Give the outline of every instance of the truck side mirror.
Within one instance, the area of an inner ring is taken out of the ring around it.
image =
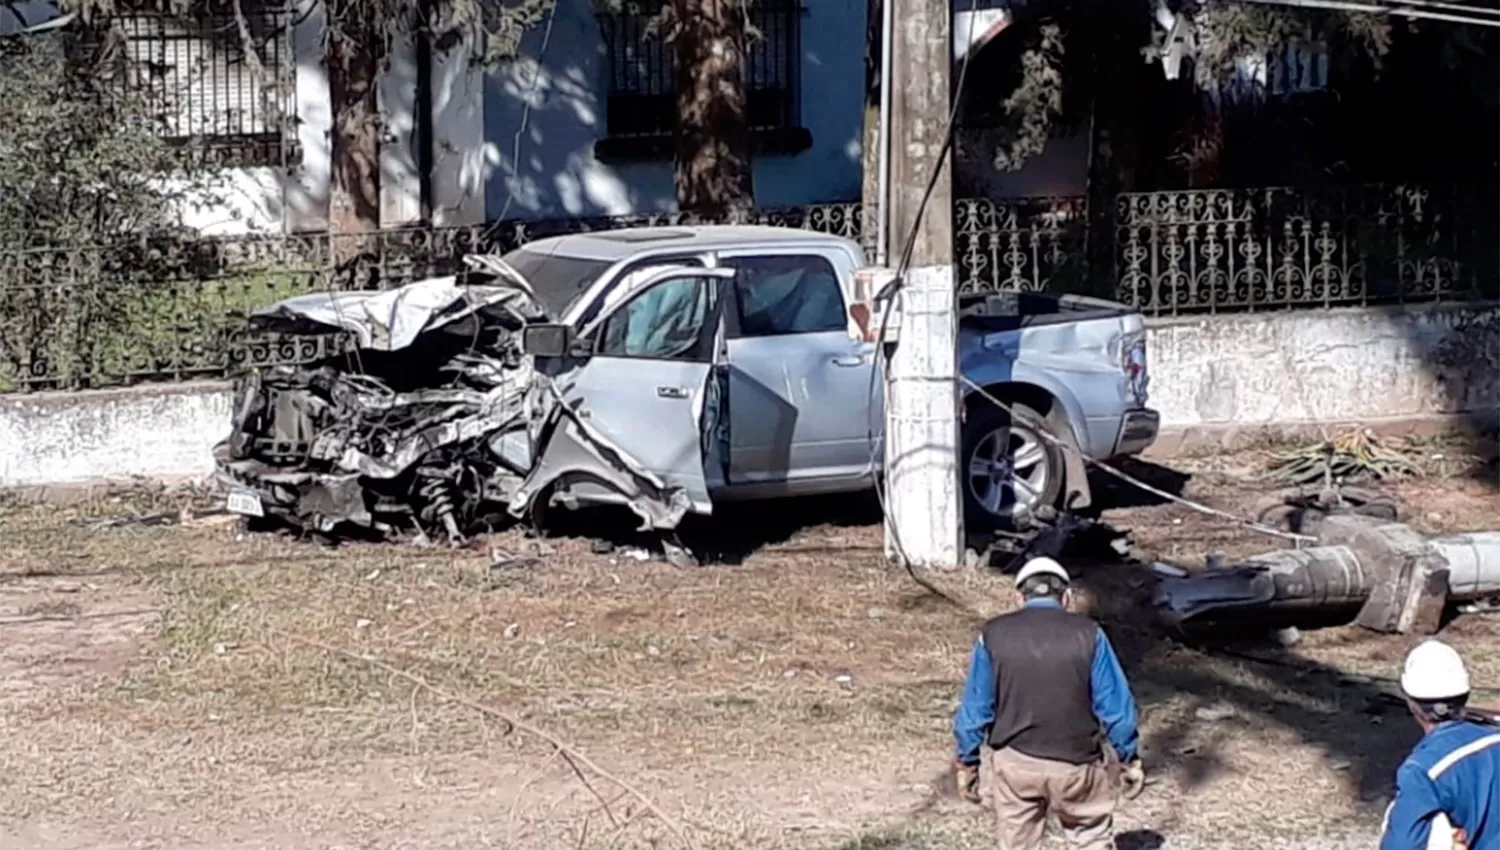
[[[565,324],[547,323],[525,325],[522,331],[522,351],[529,356],[557,358],[569,356],[572,352],[574,340],[571,327]]]

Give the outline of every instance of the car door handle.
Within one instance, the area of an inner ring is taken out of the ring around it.
[[[834,366],[843,367],[854,367],[862,365],[868,362],[868,355],[861,354],[859,355],[837,356],[833,357],[831,361]]]
[[[658,386],[655,391],[659,397],[677,399],[682,399],[687,398],[689,394],[687,389],[682,387],[666,386]]]

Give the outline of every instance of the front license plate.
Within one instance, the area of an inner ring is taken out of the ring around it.
[[[229,512],[241,515],[255,517],[264,517],[264,511],[261,497],[257,493],[242,489],[231,489],[227,495],[226,506]]]

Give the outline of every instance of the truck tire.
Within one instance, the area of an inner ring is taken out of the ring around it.
[[[966,529],[971,532],[981,532],[1018,529],[1018,516],[1034,516],[1042,506],[1056,506],[1064,489],[1066,469],[1061,447],[1041,436],[1047,431],[1044,419],[1035,409],[1019,402],[1009,402],[1015,416],[991,403],[981,401],[967,411],[962,430],[959,476],[963,493]]]

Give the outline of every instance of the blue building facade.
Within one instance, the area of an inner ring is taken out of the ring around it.
[[[493,219],[546,219],[637,214],[673,210],[671,123],[675,85],[670,60],[672,47],[651,33],[649,22],[661,0],[625,0],[621,8],[610,12],[602,0],[558,0],[554,14],[526,33],[521,52],[537,64],[519,63],[513,71],[487,76],[484,98],[484,139],[493,150],[485,186],[485,217]],[[756,202],[759,207],[784,207],[858,199],[861,185],[861,134],[863,125],[865,0],[760,0],[748,8],[755,33],[747,50],[746,89],[757,148],[753,174]]]

